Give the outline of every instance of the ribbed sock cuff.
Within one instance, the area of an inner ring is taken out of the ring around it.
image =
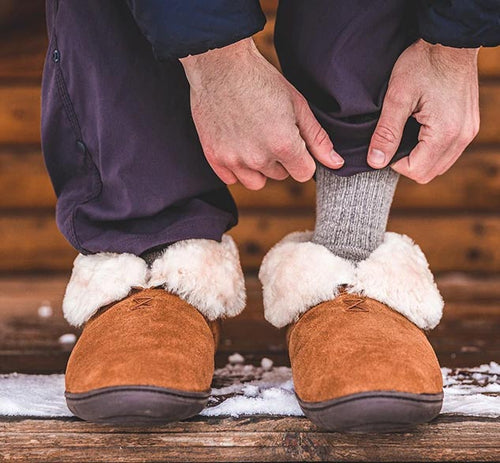
[[[356,262],[366,259],[382,242],[386,228],[388,217],[399,175],[389,167],[384,169],[366,172],[349,177],[342,177],[338,176],[323,166],[319,165],[316,172],[317,192],[317,200],[316,223],[312,241],[324,246],[337,256]]]

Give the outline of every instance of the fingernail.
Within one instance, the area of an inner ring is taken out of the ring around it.
[[[369,155],[371,163],[378,166],[383,166],[385,163],[385,153],[381,151],[376,149],[372,149]]]
[[[333,163],[335,166],[340,168],[344,163],[344,159],[338,155],[335,151],[332,150],[330,154],[330,156],[333,161]]]

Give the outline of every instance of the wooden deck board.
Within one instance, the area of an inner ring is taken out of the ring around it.
[[[71,419],[36,420],[32,419],[0,419],[0,461],[25,461],[120,462],[165,461],[180,462],[191,461],[200,462],[253,461],[321,461],[356,462],[376,461],[391,462],[422,461],[497,461],[499,453],[500,423],[494,420],[459,416],[441,416],[432,423],[417,427],[414,431],[401,434],[344,434],[323,432],[305,418],[285,417],[204,418],[199,417],[183,422],[163,426],[122,428],[102,426]]]
[[[407,215],[394,213],[389,219],[388,229],[395,232],[407,234],[417,242],[425,253],[434,272],[459,271],[470,271],[483,273],[500,271],[500,216],[496,214],[449,214],[433,215],[428,213]],[[71,269],[76,252],[57,230],[53,213],[32,215],[14,214],[0,214],[0,272],[43,271],[59,271]],[[279,213],[268,211],[241,211],[239,225],[229,232],[239,246],[242,265],[247,270],[254,270],[258,269],[266,252],[287,234],[293,231],[310,229],[314,227],[314,212],[285,213]]]
[[[420,185],[404,177],[400,180],[392,208],[393,213],[400,211],[412,212],[421,211],[431,212],[442,211],[470,211],[479,212],[498,211],[500,207],[500,149],[496,147],[480,149],[470,147],[457,162],[453,169],[426,185]],[[56,199],[43,160],[39,147],[0,146],[0,212],[54,210]],[[229,187],[240,209],[247,210],[279,209],[281,211],[291,211],[299,209],[314,210],[316,182],[301,183],[288,179],[282,182],[269,180],[264,189],[257,191],[246,190],[240,183]]]
[[[49,276],[21,276],[0,278],[0,374],[15,371],[27,373],[52,373],[63,372],[72,346],[59,344],[58,339],[62,334],[79,332],[67,324],[63,318],[60,307],[67,279],[67,274]],[[464,274],[442,275],[437,282],[446,301],[445,315],[441,324],[429,336],[443,366],[453,367],[469,367],[500,359],[500,347],[497,339],[500,328],[500,276],[476,277]],[[240,316],[225,321],[222,328],[221,341],[216,359],[218,366],[224,366],[230,353],[237,352],[243,354],[249,363],[259,363],[262,357],[268,357],[280,365],[288,364],[284,330],[278,330],[264,320],[260,285],[255,276],[249,276],[247,280],[248,298],[247,308]],[[53,316],[47,319],[40,318],[36,312],[42,303],[49,303],[53,308]]]

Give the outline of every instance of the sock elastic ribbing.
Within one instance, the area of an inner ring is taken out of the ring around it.
[[[399,175],[389,167],[379,170],[366,172],[349,177],[341,177],[319,164],[316,173],[317,194],[316,223],[313,238],[313,242],[324,246],[337,256],[356,262],[366,259],[383,241],[390,209]]]

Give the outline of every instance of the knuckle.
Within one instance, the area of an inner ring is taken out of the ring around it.
[[[255,170],[261,171],[262,170],[268,165],[268,160],[263,157],[255,157],[248,163],[249,167]]]
[[[397,134],[397,130],[387,124],[383,124],[378,126],[373,135],[373,141],[377,143],[386,144],[394,144],[397,142],[398,138]]]
[[[224,162],[223,166],[228,169],[232,171],[238,170],[244,167],[237,159],[229,159]]]
[[[333,145],[326,131],[320,126],[319,126],[313,138],[313,143],[317,145],[324,145],[328,144],[329,146],[330,144],[333,149]]]
[[[290,156],[293,152],[293,144],[289,141],[284,140],[275,144],[272,149],[273,154],[279,159],[289,158]]]

